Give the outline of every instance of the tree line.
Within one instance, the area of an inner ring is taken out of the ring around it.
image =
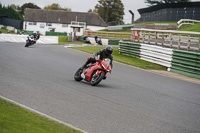
[[[89,9],[88,12],[91,12],[96,13],[108,24],[112,25],[113,22],[113,25],[117,25],[124,24],[123,20],[124,12],[124,6],[121,0],[98,0],[98,2],[94,8],[95,9]],[[26,8],[28,8],[41,9],[41,8],[33,3],[26,3],[21,6],[13,4],[10,5],[6,7],[4,6],[0,3],[0,16],[6,16],[10,18],[16,19],[23,20],[24,12]],[[144,0],[146,1],[144,2],[149,4],[149,6],[161,4],[170,3],[188,2],[191,0]],[[43,9],[50,10],[55,10],[72,11],[71,8],[62,8],[59,4],[53,3],[53,4],[45,6]]]

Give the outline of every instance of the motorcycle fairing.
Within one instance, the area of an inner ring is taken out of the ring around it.
[[[88,81],[90,82],[92,75],[94,71],[94,70],[98,70],[103,69],[99,66],[101,65],[95,65],[96,63],[100,63],[98,62],[94,63],[92,66],[91,65],[85,73],[84,73]],[[103,71],[97,71],[96,75],[97,75],[101,72]]]

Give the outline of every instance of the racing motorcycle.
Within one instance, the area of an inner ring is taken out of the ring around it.
[[[110,62],[112,61],[108,58],[106,58],[102,60],[96,60],[96,62],[95,63],[91,63],[86,66],[83,70],[80,67],[77,71],[74,76],[74,78],[76,81],[80,81],[84,79],[85,81],[90,82],[91,85],[94,86],[100,83],[102,80],[103,79],[105,80],[106,79],[106,75],[108,72],[111,73],[111,67]]]
[[[100,37],[96,36],[95,35],[95,40],[97,44],[102,45],[102,42]]]
[[[28,47],[34,45],[36,42],[36,40],[33,35],[27,37],[25,48],[26,47]]]

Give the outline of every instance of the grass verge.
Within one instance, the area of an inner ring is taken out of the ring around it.
[[[117,47],[112,48],[114,49],[113,54],[112,53],[114,61],[116,61],[130,65],[144,69],[160,70],[166,70],[167,68],[156,64],[145,61],[134,57],[124,55],[120,54],[119,55],[119,51]],[[97,47],[87,46],[85,47],[73,47],[71,48],[79,50],[89,53],[91,53],[91,54],[95,53],[104,48],[105,47]]]
[[[58,44],[66,44],[67,43],[68,37],[66,36],[58,36]]]
[[[70,42],[68,40],[68,36],[58,36],[58,44],[62,45],[63,43],[63,45],[66,44],[86,44],[84,42],[76,41],[75,43],[74,41]]]
[[[6,101],[2,99],[0,99],[0,133],[83,133],[81,132],[64,125],[54,121],[48,119],[30,111],[20,107],[16,105]]]
[[[179,31],[187,31],[196,32],[200,32],[200,23],[195,23],[197,24],[189,25],[185,26],[179,29]]]
[[[7,34],[8,32],[8,30],[6,29],[0,29],[0,33],[2,33]],[[11,31],[9,32],[13,34],[14,32],[15,31]]]

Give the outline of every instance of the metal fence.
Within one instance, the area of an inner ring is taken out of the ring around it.
[[[86,36],[94,37],[95,36],[100,36],[102,38],[108,38],[121,39],[119,40],[124,39],[129,39],[130,41],[131,37],[131,31],[130,33],[124,32],[109,32],[95,31],[85,30],[83,35]]]
[[[200,21],[198,20],[186,19],[182,19],[178,21],[177,24],[178,26],[177,27],[179,28],[185,25],[191,25],[196,23],[200,23]]]
[[[16,27],[14,28],[18,29],[22,29],[23,27],[23,21],[21,20],[12,19],[3,17],[0,17],[0,24],[8,26]]]
[[[146,29],[132,28],[132,33],[131,40],[133,40],[135,42],[150,44],[158,45],[168,47],[177,49],[181,49],[191,51],[196,51],[200,52],[200,33],[198,32],[177,31],[169,30],[158,30]]]

